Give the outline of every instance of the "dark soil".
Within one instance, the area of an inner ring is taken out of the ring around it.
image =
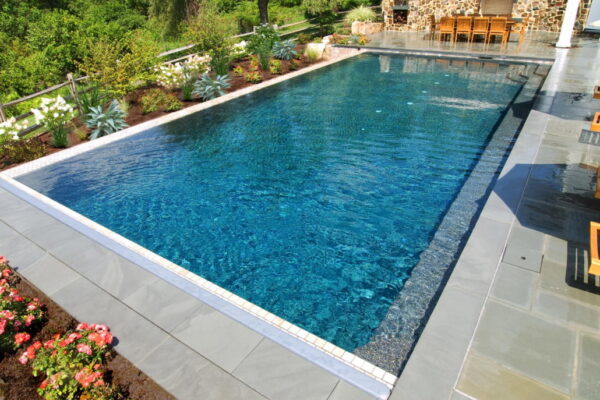
[[[119,385],[129,400],[174,400],[174,398],[123,357],[114,352],[108,363],[108,376],[114,384]],[[0,356],[0,384],[3,380],[4,397],[2,397],[2,390],[0,390],[0,398],[7,400],[34,400],[41,399],[36,390],[42,380],[40,377],[33,377],[30,365],[23,365],[18,362],[19,352],[12,355]],[[16,287],[23,296],[39,298],[47,310],[48,320],[41,330],[32,336],[31,342],[38,340],[42,341],[49,340],[54,333],[61,333],[75,328],[78,322],[46,296],[22,278]],[[90,323],[96,321],[84,321]]]

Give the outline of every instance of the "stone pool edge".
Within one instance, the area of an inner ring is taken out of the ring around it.
[[[353,57],[364,52],[353,49],[349,53],[282,76],[158,118],[84,144],[23,164],[0,173],[0,187],[15,195],[107,248],[204,302],[233,319],[247,326],[311,362],[370,394],[381,399],[387,398],[397,379],[395,375],[388,372],[351,353],[340,348],[263,309],[144,248],[51,199],[18,182],[14,178],[136,134],[268,87]]]
[[[529,179],[530,169],[536,158],[542,142],[544,129],[550,118],[545,106],[555,98],[557,85],[562,73],[561,59],[568,57],[568,49],[557,51],[557,55],[538,92],[534,98],[531,110],[486,202],[463,250],[417,343],[390,396],[390,400],[410,399],[417,393],[420,399],[441,399],[460,400],[473,399],[457,389],[457,384],[482,315],[505,250],[513,226],[518,223],[515,214],[522,200],[524,189]],[[530,165],[528,172],[518,176],[506,177],[517,164]]]

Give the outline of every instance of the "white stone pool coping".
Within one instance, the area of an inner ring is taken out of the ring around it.
[[[364,52],[363,50],[349,49],[346,54],[264,82],[225,95],[140,124],[115,133],[41,158],[0,173],[1,186],[39,207],[53,211],[53,216],[67,223],[69,219],[78,223],[71,226],[83,233],[81,225],[91,231],[131,251],[148,261],[170,272],[251,315],[265,323],[320,351],[323,357],[307,357],[311,361],[377,397],[383,399],[387,398],[397,380],[396,376],[345,350],[307,331],[189,271],[49,198],[15,180],[19,176],[23,175],[142,132],[260,90],[328,66],[355,56]],[[333,366],[327,356],[364,375],[365,380],[345,368],[340,368],[338,364]],[[295,351],[294,342],[283,344],[277,337],[270,338],[304,357],[306,352]],[[248,320],[239,322],[248,324]]]

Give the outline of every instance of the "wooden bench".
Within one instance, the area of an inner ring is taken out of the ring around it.
[[[590,224],[590,253],[589,257],[590,263],[588,273],[595,275],[600,275],[600,259],[598,249],[598,235],[600,228],[600,223],[591,221]]]

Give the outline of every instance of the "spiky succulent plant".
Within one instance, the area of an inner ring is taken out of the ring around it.
[[[103,109],[101,105],[94,107],[90,107],[90,110],[86,117],[86,126],[91,129],[90,139],[93,139],[113,133],[128,126],[124,119],[126,115],[119,105],[118,100],[113,100],[109,105],[105,111]]]
[[[229,88],[230,84],[229,79],[227,75],[219,75],[214,79],[210,77],[207,73],[202,75],[201,79],[196,81],[194,85],[194,89],[192,93],[197,96],[205,100],[209,100],[221,96],[225,94],[225,89]]]

